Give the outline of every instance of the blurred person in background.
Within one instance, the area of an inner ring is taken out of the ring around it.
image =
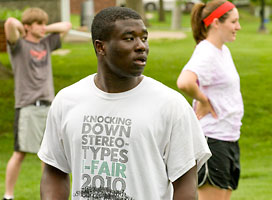
[[[238,141],[240,136],[241,121],[244,113],[242,96],[240,90],[240,79],[235,66],[230,52],[225,43],[234,41],[236,38],[236,34],[241,28],[239,22],[239,15],[238,11],[232,3],[222,0],[214,0],[205,4],[201,3],[195,5],[192,11],[191,18],[191,24],[194,38],[197,44],[192,56],[188,63],[186,64],[178,78],[177,85],[180,90],[189,96],[193,98],[193,107],[200,122],[208,143],[212,156],[201,169],[198,174],[199,196],[199,200],[230,200],[232,191],[237,188],[240,174],[240,154]]]
[[[39,8],[28,8],[23,13],[21,22],[16,19],[11,17],[7,19],[4,26],[7,42],[8,52],[14,73],[15,87],[15,107],[14,140],[14,151],[7,165],[6,171],[4,200],[12,200],[14,197],[14,188],[19,175],[21,165],[25,157],[26,153],[37,153],[40,147],[44,132],[47,114],[51,103],[54,97],[54,92],[51,61],[51,52],[61,47],[61,39],[70,29],[72,25],[68,22],[59,22],[47,25],[48,20],[48,16],[46,12]]]

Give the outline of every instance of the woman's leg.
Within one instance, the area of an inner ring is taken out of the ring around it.
[[[222,189],[211,185],[207,183],[206,184],[199,188],[198,190],[199,200],[230,200],[231,195],[232,191],[233,190],[226,189]]]

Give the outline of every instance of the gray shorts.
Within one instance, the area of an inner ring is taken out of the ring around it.
[[[39,150],[40,146],[43,136],[46,124],[46,120],[47,116],[50,106],[40,106],[31,105],[21,108],[17,108],[15,111],[14,135],[15,140],[14,145],[14,149],[15,151],[31,153],[37,153]]]

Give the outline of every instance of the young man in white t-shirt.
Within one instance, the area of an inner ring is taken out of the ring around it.
[[[48,116],[47,125],[42,145],[38,154],[42,161],[46,163],[41,182],[41,199],[68,199],[70,191],[70,184],[69,174],[72,173],[72,199],[130,199],[145,200],[196,199],[197,193],[197,171],[211,155],[198,121],[192,109],[185,99],[177,92],[151,78],[142,75],[147,59],[149,48],[147,40],[148,32],[139,14],[128,8],[112,7],[103,10],[95,16],[92,26],[92,38],[98,61],[98,70],[96,74],[91,75],[72,85],[60,91],[53,102]]]

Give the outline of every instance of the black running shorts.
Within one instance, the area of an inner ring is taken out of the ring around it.
[[[239,145],[238,141],[234,142],[223,141],[210,138],[208,138],[207,141],[210,149],[212,153],[212,157],[204,164],[198,173],[198,180],[199,188],[207,182],[212,185],[218,187],[222,189],[228,189],[233,190],[237,189],[240,175],[240,152]]]

